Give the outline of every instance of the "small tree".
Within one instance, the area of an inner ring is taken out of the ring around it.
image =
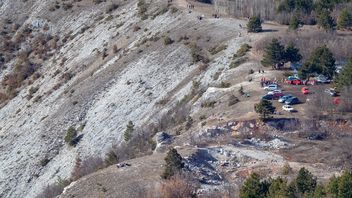
[[[260,116],[262,120],[266,120],[267,119],[271,117],[269,116],[275,112],[275,108],[270,101],[266,100],[261,100],[260,103],[256,104],[255,105],[255,111],[260,114]]]
[[[268,197],[278,198],[283,197],[290,197],[287,194],[287,181],[283,179],[280,177],[277,178],[272,180],[269,189],[267,198]]]
[[[337,28],[341,30],[345,29],[349,29],[352,28],[352,12],[346,8],[342,10],[339,17],[338,16],[337,24]]]
[[[240,198],[264,198],[265,196],[265,192],[263,192],[263,186],[261,182],[260,181],[259,175],[255,173],[252,173],[249,178],[247,178],[243,185],[240,189]]]
[[[255,16],[250,18],[248,23],[247,24],[247,28],[248,32],[252,32],[257,33],[262,31],[262,22],[260,18],[261,17]]]
[[[77,137],[77,133],[76,129],[72,126],[70,127],[69,127],[66,133],[66,135],[64,139],[66,143],[67,143],[71,146],[74,146],[74,142],[73,140]]]
[[[303,168],[302,167],[299,171],[298,175],[296,179],[296,182],[297,190],[303,194],[305,193],[314,192],[314,191],[316,187],[317,182],[315,177],[314,177],[312,173],[310,173],[307,169]]]
[[[319,26],[324,29],[327,30],[333,30],[334,26],[334,21],[332,17],[330,16],[330,12],[327,10],[322,10],[318,13],[317,17],[317,21]]]
[[[296,30],[298,29],[301,22],[300,21],[297,16],[293,16],[290,21],[289,24],[289,29],[292,30]]]
[[[170,149],[165,158],[166,165],[164,171],[161,176],[161,177],[165,179],[169,179],[172,176],[178,171],[182,169],[184,167],[184,163],[181,161],[183,160],[182,156],[178,153],[176,149],[172,148],[173,149]]]
[[[124,139],[127,143],[132,137],[132,134],[134,130],[134,125],[132,121],[129,121],[126,127],[126,129],[124,133]]]
[[[293,63],[298,62],[302,59],[302,55],[299,53],[299,49],[294,46],[293,42],[290,42],[287,47],[285,51],[285,62],[291,62]]]
[[[169,45],[173,43],[174,42],[171,38],[167,36],[167,37],[164,38],[164,43],[165,45]]]
[[[339,88],[345,87],[352,86],[352,57],[351,57],[348,62],[347,65],[345,65],[343,69],[339,75],[337,79],[337,84]]]
[[[265,49],[264,58],[263,56],[262,64],[267,66],[269,65],[273,66],[283,61],[285,56],[285,47],[282,45],[281,44],[278,39],[274,38],[273,38],[271,43],[269,43]]]
[[[343,175],[339,178],[338,195],[338,197],[344,198],[347,197],[352,197],[352,187],[351,189],[352,183],[352,173],[348,171],[345,171]]]

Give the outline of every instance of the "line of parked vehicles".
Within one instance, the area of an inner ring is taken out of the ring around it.
[[[264,90],[268,91],[268,93],[260,98],[263,100],[278,100],[278,102],[283,103],[282,109],[285,111],[291,112],[295,112],[296,110],[291,106],[300,103],[300,100],[296,97],[290,94],[285,95],[279,88],[280,87],[276,84],[271,84],[264,87]],[[306,93],[307,92],[308,94],[309,89],[304,89]],[[302,87],[302,91],[303,93],[303,89]]]

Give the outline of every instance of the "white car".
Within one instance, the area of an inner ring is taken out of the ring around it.
[[[271,91],[270,91],[266,94],[272,95],[280,93],[282,93],[282,90],[273,90]]]
[[[282,108],[284,111],[293,112],[297,111],[290,105],[283,105]]]
[[[276,84],[271,84],[266,86],[265,85],[264,90],[277,90],[278,89],[278,85]]]

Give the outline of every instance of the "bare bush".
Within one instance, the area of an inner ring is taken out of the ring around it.
[[[177,174],[168,179],[163,182],[151,193],[151,197],[166,198],[190,198],[195,196],[196,191],[198,187],[196,181],[192,180],[192,178],[183,174]]]
[[[74,180],[76,180],[84,176],[92,173],[104,167],[104,161],[99,157],[90,157],[82,161],[78,158],[76,160],[76,164],[72,173],[71,178]]]

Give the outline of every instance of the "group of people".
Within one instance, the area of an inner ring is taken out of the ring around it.
[[[277,84],[278,82],[276,78],[273,80],[267,79],[264,77],[262,77],[260,82],[261,86],[262,87],[272,84]]]

